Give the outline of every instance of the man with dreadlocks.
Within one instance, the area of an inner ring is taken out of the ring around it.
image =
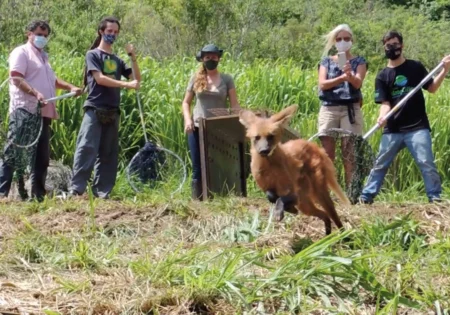
[[[76,150],[74,158],[73,175],[69,191],[69,196],[80,195],[84,193],[92,171],[95,165],[95,170],[93,186],[93,193],[96,197],[107,199],[115,184],[118,164],[119,143],[118,138],[119,122],[120,88],[139,89],[141,77],[135,54],[134,47],[130,44],[126,46],[126,50],[132,59],[132,69],[120,58],[113,53],[112,47],[120,31],[120,23],[115,17],[106,17],[100,23],[97,30],[98,36],[85,57],[86,64],[84,81],[89,89],[88,95],[84,105],[85,112],[77,139]],[[133,72],[136,79],[129,81],[121,81],[121,76],[131,79]]]
[[[47,54],[44,50],[51,32],[50,25],[45,21],[37,20],[31,22],[27,27],[27,42],[15,48],[9,56],[9,72],[11,80],[9,85],[10,95],[8,140],[13,140],[21,133],[31,132],[27,128],[27,123],[37,112],[38,102],[42,103],[40,113],[42,117],[42,130],[36,146],[30,148],[31,152],[23,152],[31,156],[31,190],[32,198],[42,201],[46,193],[45,184],[50,157],[50,125],[52,119],[58,119],[58,114],[54,102],[48,102],[44,101],[55,96],[55,89],[69,90],[77,95],[82,93],[81,89],[58,78],[50,66]],[[8,141],[4,150],[4,157],[0,165],[0,198],[4,199],[8,196],[15,170],[18,174],[19,180],[19,192],[23,200],[27,199],[28,195],[24,187],[23,174],[26,165],[19,165],[17,153],[20,149],[14,146]]]

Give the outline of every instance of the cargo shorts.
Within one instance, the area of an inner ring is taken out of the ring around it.
[[[362,135],[363,129],[363,118],[361,108],[359,103],[353,104],[355,117],[355,121],[352,125],[349,118],[347,105],[321,106],[318,117],[318,131],[322,132],[328,129],[334,128],[338,128],[350,131],[358,135]]]

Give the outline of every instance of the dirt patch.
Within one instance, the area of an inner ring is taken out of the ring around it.
[[[9,228],[4,234],[10,235],[16,232],[27,228],[26,224],[46,235],[77,233],[88,228],[93,224],[107,234],[118,229],[132,229],[138,227],[151,229],[155,233],[175,222],[183,224],[183,228],[189,230],[190,227],[202,229],[206,225],[219,217],[224,217],[223,225],[244,216],[243,212],[234,214],[217,211],[211,211],[210,204],[193,202],[164,204],[160,205],[146,205],[132,206],[113,201],[101,203],[93,212],[93,221],[87,201],[76,200],[77,202],[58,205],[43,211],[35,212],[29,215],[25,215],[26,223],[17,215],[13,213],[0,217]],[[244,208],[248,211],[255,211],[258,207],[258,202],[252,203],[246,199],[237,200],[238,208]]]
[[[413,203],[391,204],[380,203],[371,205],[357,206],[347,209],[341,210],[344,221],[348,222],[351,226],[356,228],[363,221],[367,223],[373,222],[377,219],[384,219],[389,221],[395,218],[404,216],[410,213],[413,219],[421,222],[421,228],[429,235],[434,235],[437,231],[448,232],[450,228],[450,203],[444,202],[440,204],[417,204]]]
[[[152,314],[156,310],[162,314],[175,314],[179,315],[190,314],[235,314],[236,312],[235,308],[228,302],[213,295],[199,295],[194,293],[188,294],[174,291],[176,292],[161,292],[158,294],[143,300],[139,308],[140,311],[145,314]]]
[[[369,223],[379,219],[390,221],[397,217],[401,217],[411,213],[411,217],[416,220],[425,223],[422,225],[447,231],[450,227],[450,203],[434,204],[417,204],[413,203],[409,204],[395,204],[379,203],[370,205],[357,205],[347,208],[337,207],[338,214],[340,215],[341,220],[346,228],[357,228],[363,222]],[[322,222],[315,218],[302,215],[302,224],[297,226],[299,233],[306,233],[314,237],[318,232],[324,234],[324,226]],[[337,228],[333,224],[333,229]]]
[[[76,210],[67,212],[58,210],[44,213],[38,213],[29,217],[28,220],[33,227],[46,234],[55,234],[75,232],[80,231],[93,223],[97,227],[105,230],[109,230],[121,225],[128,226],[135,226],[140,223],[147,222],[153,219],[155,215],[160,209],[152,207],[141,209],[114,205],[114,207],[99,207],[95,209],[93,217],[94,223],[88,209],[82,209],[88,207],[81,207]]]
[[[121,314],[124,309],[128,309],[133,314],[138,314],[140,310],[146,314],[152,314],[152,310],[157,310],[162,314],[234,314],[234,307],[224,300],[215,296],[202,295],[181,291],[164,289],[159,291],[143,288],[141,283],[124,272],[115,272],[111,270],[109,276],[103,276],[96,274],[85,275],[69,273],[49,274],[41,274],[39,278],[11,277],[7,280],[0,277],[0,314],[7,312],[14,314],[43,314],[44,310],[57,311],[61,314]]]
[[[54,208],[27,216],[25,220],[13,212],[0,214],[0,223],[2,227],[0,234],[0,239],[5,239],[19,231],[26,229],[26,221],[35,229],[46,235],[66,233],[77,233],[84,230],[93,224],[107,234],[112,233],[116,230],[132,230],[138,227],[146,227],[152,233],[156,233],[162,229],[166,229],[172,225],[182,225],[183,231],[187,241],[193,241],[196,235],[203,233],[206,239],[208,235],[212,238],[222,233],[227,228],[246,216],[258,212],[261,220],[268,220],[270,204],[261,199],[247,199],[243,198],[236,201],[236,213],[212,212],[206,205],[195,203],[188,203],[179,209],[174,209],[178,205],[150,205],[132,206],[109,202],[97,207],[94,212],[94,223],[92,221],[87,202],[71,204],[62,208]],[[362,221],[370,222],[376,218],[388,220],[411,213],[413,218],[424,223],[420,226],[431,236],[438,231],[447,232],[450,228],[450,204],[391,204],[378,203],[371,205],[356,205],[348,208],[336,207],[345,228],[357,228]],[[292,230],[298,237],[316,241],[325,235],[324,225],[321,220],[301,214],[297,215],[286,214],[285,219],[281,222],[272,222],[276,234],[283,234],[288,229]],[[337,228],[333,225],[333,231]]]
[[[318,219],[300,214],[296,216],[288,214],[282,222],[272,222],[265,233],[270,206],[265,200],[240,199],[232,200],[227,211],[218,211],[209,207],[217,207],[221,204],[184,203],[165,205],[143,205],[137,206],[112,202],[100,203],[93,213],[96,225],[108,236],[120,231],[136,232],[132,241],[126,243],[125,249],[121,248],[120,258],[127,261],[144,258],[153,263],[182,243],[186,250],[209,242],[208,251],[233,246],[243,246],[255,249],[268,249],[267,259],[273,260],[282,255],[292,255],[325,236],[324,223]],[[125,263],[115,267],[105,267],[97,272],[81,270],[63,270],[40,264],[31,264],[12,256],[0,273],[0,310],[20,314],[40,314],[46,309],[58,311],[62,314],[77,313],[106,314],[119,314],[127,310],[132,313],[140,309],[148,311],[157,307],[161,314],[232,314],[236,310],[228,302],[215,295],[194,295],[190,292],[175,292],[167,288],[156,292],[154,287],[128,270]],[[347,208],[338,207],[338,212],[346,228],[356,228],[363,222],[374,222],[375,218],[389,221],[412,212],[412,217],[420,223],[420,227],[428,236],[431,243],[438,231],[448,232],[450,225],[450,204],[389,204],[377,203],[372,205],[358,205]],[[49,236],[61,233],[81,233],[91,224],[88,203],[84,202],[31,214],[25,218],[33,228]],[[12,211],[0,216],[1,234],[12,237],[19,229],[26,229],[24,221]],[[227,229],[246,234],[254,220],[258,221],[255,237],[249,241],[234,240],[224,237]],[[370,314],[372,309],[369,304],[366,309],[361,308],[359,314]],[[143,243],[149,244],[148,248],[141,247]],[[447,278],[441,283],[448,284]]]
[[[0,242],[1,244],[2,240],[6,239],[11,235],[12,235],[17,232],[17,228],[21,223],[18,217],[12,216],[8,214],[0,214]]]
[[[438,231],[448,233],[450,229],[450,204],[446,203],[438,204],[399,204],[395,205],[381,203],[369,205],[356,205],[349,208],[336,208],[346,229],[358,228],[362,222],[369,223],[379,219],[389,223],[393,220],[410,214],[412,218],[420,223],[420,229],[422,233],[427,235],[429,244],[437,241],[435,236]],[[297,215],[287,214],[283,222],[272,222],[274,228],[273,232],[258,237],[255,241],[244,245],[250,247],[264,248],[270,250],[267,255],[267,259],[273,259],[279,256],[289,254],[295,254],[325,236],[325,229],[323,221],[317,218],[301,214]],[[269,216],[269,211],[264,209],[262,215]],[[336,231],[336,226],[332,224],[333,231]]]
[[[65,273],[47,273],[42,272],[34,273],[35,277],[27,277],[19,274],[11,275],[6,279],[0,277],[0,311],[7,311],[16,312],[19,314],[41,314],[45,310],[56,310],[62,314],[68,314],[73,310],[82,311],[91,302],[87,299],[90,293],[94,291],[103,292],[104,303],[95,304],[93,308],[97,310],[103,309],[106,310],[108,296],[112,295],[115,288],[119,292],[125,289],[129,284],[124,278],[115,274],[109,277],[94,274],[87,276],[81,274]],[[117,305],[111,304],[111,310],[117,309]],[[35,268],[28,265],[30,271]],[[97,314],[108,314],[104,312],[97,312]],[[110,285],[114,283],[114,287]]]

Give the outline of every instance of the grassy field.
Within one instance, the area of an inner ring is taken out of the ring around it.
[[[68,202],[47,199],[43,204],[23,203],[3,204],[0,209],[0,311],[12,314],[301,314],[448,314],[450,295],[450,239],[448,235],[450,204],[437,206],[412,203],[381,203],[370,206],[337,207],[347,231],[324,237],[323,223],[310,217],[288,215],[281,224],[270,220],[269,204],[262,198],[219,198],[206,203],[191,202],[180,196],[170,201],[156,193],[121,202],[80,199]]]
[[[303,137],[308,138],[317,133],[317,114],[319,110],[319,101],[317,95],[317,71],[310,69],[303,69],[295,62],[283,59],[273,61],[263,60],[247,63],[231,60],[225,54],[220,69],[234,76],[240,103],[243,108],[278,110],[291,104],[299,104],[299,109],[291,124]],[[188,80],[198,66],[197,62],[191,58],[177,58],[159,62],[147,58],[140,61],[143,78],[140,94],[145,111],[145,122],[149,137],[178,154],[189,164],[186,136],[183,132],[183,121],[181,111],[181,104]],[[433,130],[433,147],[439,172],[446,184],[450,174],[450,132],[449,128],[450,86],[449,82],[444,82],[440,90],[432,95],[425,93],[428,111]],[[67,165],[72,165],[76,139],[82,117],[82,106],[85,96],[78,99],[67,99],[59,101],[58,108],[60,119],[52,124],[54,134],[51,140],[53,159],[62,161]],[[387,176],[383,192],[389,195],[389,199],[403,200],[405,195],[418,201],[425,201],[423,182],[419,171],[408,152],[404,150],[394,162],[393,166]],[[136,151],[144,145],[144,138],[140,122],[135,91],[122,90],[122,121],[120,129],[121,155],[121,169],[127,164]],[[70,82],[81,84],[82,77],[83,55],[53,55],[51,61],[57,75]],[[378,113],[378,106],[373,101],[374,78],[378,69],[370,68],[362,90],[365,99],[363,109],[366,131],[375,124]],[[0,90],[0,111],[5,131],[7,107],[7,89]],[[373,150],[377,151],[381,133],[377,132],[369,140]],[[0,70],[1,81],[7,78],[6,63]],[[449,191],[447,185],[443,185],[447,196]]]
[[[435,205],[424,204],[425,198],[421,175],[408,153],[401,153],[388,174],[382,193],[374,206],[337,207],[348,231],[324,238],[324,224],[316,219],[288,215],[282,223],[271,222],[268,203],[249,178],[249,198],[219,198],[207,203],[189,202],[188,180],[182,192],[169,201],[165,192],[156,191],[136,196],[123,176],[122,169],[144,143],[134,91],[123,91],[121,135],[121,171],[111,202],[80,198],[74,201],[46,200],[43,204],[10,202],[0,205],[0,312],[62,314],[292,314],[444,314],[450,307],[449,204]],[[290,125],[306,138],[316,133],[318,107],[316,70],[302,69],[291,61],[259,61],[247,64],[224,58],[221,70],[234,75],[241,107],[276,111],[295,102],[301,107]],[[189,77],[199,64],[191,60],[178,58],[162,62],[146,59],[140,62],[144,79],[141,92],[150,137],[178,154],[189,163],[181,113],[181,102]],[[436,95],[426,95],[437,165],[444,181],[444,196],[449,197],[448,179],[450,175],[449,125],[450,85],[447,81]],[[71,166],[77,132],[81,122],[83,98],[58,102],[60,120],[53,123],[52,158]],[[65,80],[80,84],[83,56],[57,56],[51,60],[56,73]],[[376,69],[371,69],[364,84],[364,113],[367,130],[375,123],[379,107],[373,103],[373,85]],[[6,122],[7,90],[0,92],[0,108],[4,126]],[[376,152],[380,137],[379,131],[369,141]],[[0,77],[6,79],[6,68],[0,68]]]

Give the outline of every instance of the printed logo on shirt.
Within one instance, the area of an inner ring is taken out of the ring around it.
[[[114,75],[117,70],[117,62],[113,59],[105,59],[104,61],[103,72],[107,75]]]
[[[394,85],[392,92],[392,98],[396,98],[404,96],[412,90],[413,90],[413,87],[407,86],[408,80],[405,76],[401,75],[400,75],[395,78]]]
[[[396,77],[394,84],[397,86],[404,87],[408,82],[407,78],[405,76],[401,75],[400,75]]]

